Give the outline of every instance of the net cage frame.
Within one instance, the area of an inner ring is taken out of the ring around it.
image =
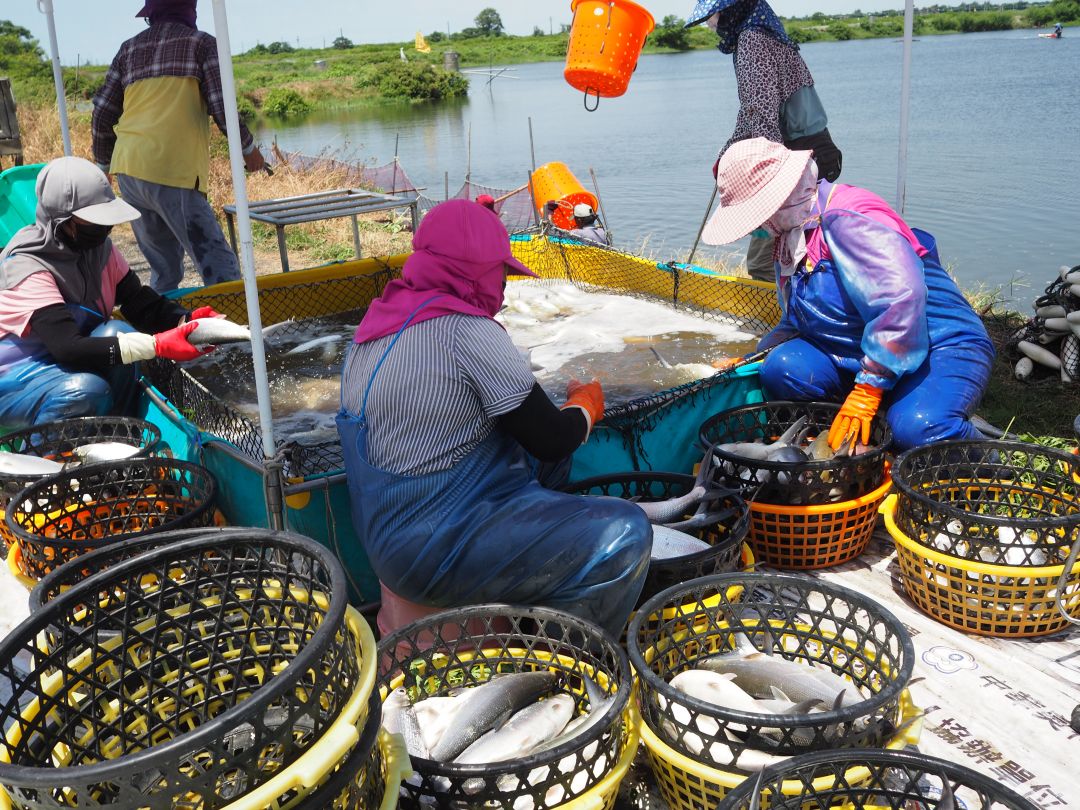
[[[630,667],[625,654],[606,630],[563,611],[540,607],[487,604],[436,613],[399,629],[379,642],[380,674],[377,686],[385,696],[411,676],[418,683],[408,686],[411,702],[445,694],[457,687],[483,684],[495,673],[554,670],[561,678],[557,689],[575,699],[575,716],[579,716],[589,703],[582,676],[589,676],[612,701],[601,718],[585,732],[545,751],[497,763],[461,764],[411,757],[415,779],[402,783],[400,805],[405,808],[479,806],[513,808],[516,801],[531,798],[535,810],[555,808],[589,792],[619,763],[629,736],[624,730],[631,693]],[[561,785],[564,795],[554,804],[547,802],[546,792]],[[573,778],[584,770],[589,776],[584,785],[573,786]],[[529,780],[540,768],[545,772],[536,785]],[[569,774],[561,767],[564,760],[573,757]]]
[[[750,777],[731,790],[717,806],[717,810],[752,810],[758,807],[792,810],[807,807],[833,807],[841,802],[858,810],[869,807],[885,810],[905,810],[913,805],[931,810],[942,805],[943,783],[947,779],[956,800],[953,805],[975,810],[1037,810],[1036,806],[996,780],[969,768],[915,751],[870,749],[846,749],[806,754],[761,771],[760,777]],[[930,777],[937,778],[937,786],[926,783]]]
[[[138,451],[132,457],[143,457],[156,453],[161,441],[161,429],[147,421],[131,417],[105,416],[62,419],[9,432],[0,437],[0,451],[32,455],[53,460],[78,460],[74,449],[89,440],[138,441]],[[19,475],[0,473],[0,511],[6,510],[8,502],[28,485],[48,475]],[[13,541],[5,523],[0,519],[0,553],[6,553],[8,545]]]
[[[1071,547],[1080,541],[1080,457],[1048,447],[1022,442],[990,440],[953,440],[911,449],[899,455],[891,473],[897,500],[895,520],[898,529],[921,546],[964,560],[1017,568],[1036,568],[1063,564]],[[997,533],[1002,526],[1020,534],[1036,536],[1033,543],[1004,543]],[[1051,556],[1045,563],[1032,560],[1038,550]],[[1019,550],[1023,559],[1006,562],[1006,555]],[[994,553],[994,560],[987,560],[979,555],[984,550]],[[992,509],[998,514],[985,514],[971,509]],[[959,522],[960,532],[949,524]],[[1015,516],[1020,512],[1029,512],[1030,516]]]
[[[875,416],[871,424],[871,448],[863,454],[800,462],[788,462],[753,459],[722,449],[716,445],[737,442],[751,442],[758,438],[774,441],[803,416],[807,417],[806,425],[816,436],[829,430],[841,407],[838,403],[775,400],[730,408],[706,419],[699,428],[699,446],[714,458],[713,481],[738,491],[750,502],[781,506],[812,506],[836,504],[858,499],[874,491],[887,479],[886,465],[893,436],[883,413]],[[837,489],[841,490],[837,496],[831,495]]]
[[[90,551],[143,535],[191,526],[204,527],[212,524],[217,493],[216,479],[210,471],[200,465],[168,458],[146,457],[79,466],[35,481],[13,497],[5,511],[4,520],[19,549],[24,574],[38,580],[55,567]]]
[[[915,654],[910,635],[898,618],[874,601],[848,588],[805,576],[775,573],[738,573],[707,577],[665,590],[644,604],[632,618],[626,647],[639,684],[639,702],[643,720],[660,739],[684,756],[706,765],[741,770],[739,762],[749,748],[783,756],[827,748],[879,747],[896,733],[902,717],[902,697],[913,672]],[[820,664],[855,684],[862,701],[810,714],[772,714],[744,712],[703,701],[670,686],[667,680],[703,659],[735,648],[736,632],[746,636],[758,651],[781,653],[785,659]],[[707,753],[716,742],[730,750],[731,762],[714,762]],[[677,718],[671,707],[679,707],[686,721]],[[692,738],[700,742],[700,751],[693,750]]]
[[[242,527],[200,527],[184,529],[174,529],[130,538],[121,543],[111,544],[79,556],[55,568],[35,583],[28,596],[29,609],[31,613],[38,611],[55,597],[92,576],[124,560],[132,558],[152,549],[191,538],[200,538],[212,535],[216,537],[227,537],[231,535],[242,535],[250,530]]]
[[[713,523],[684,531],[692,536],[709,543],[713,547],[690,555],[662,560],[650,560],[649,568],[637,607],[658,593],[680,583],[712,574],[733,572],[742,568],[742,547],[750,528],[750,509],[748,504],[736,494],[724,492],[711,500],[714,505],[720,505],[730,514]],[[659,471],[621,473],[587,478],[566,485],[562,491],[585,496],[602,495],[624,499],[639,498],[642,502],[659,501],[688,494],[694,486],[695,479],[692,475]]]
[[[543,226],[514,231],[510,236],[513,255],[540,274],[540,282],[568,281],[583,290],[615,292],[654,301],[659,300],[707,320],[723,322],[757,335],[774,326],[780,317],[774,287],[747,279],[726,276],[677,262],[658,262],[572,236],[568,233]],[[234,446],[258,470],[265,464],[258,424],[221,399],[177,363],[157,359],[144,364],[146,378],[180,413],[202,431]],[[365,306],[381,294],[388,282],[400,276],[400,269],[390,263],[392,256],[362,260],[376,262],[377,270],[310,282],[259,289],[260,307],[266,325],[288,320],[300,310],[308,317],[330,314],[324,304],[328,288],[346,310]],[[604,429],[617,431],[630,448],[637,447],[634,437],[638,432],[652,429],[659,423],[664,407],[677,400],[697,396],[726,381],[731,374],[723,370],[715,375],[652,394],[605,411]],[[282,437],[277,440],[277,456],[283,460],[285,477],[307,481],[343,473],[344,461],[339,442],[303,444]],[[242,289],[228,292],[196,291],[183,297],[185,307],[210,306],[239,323],[247,323]],[[284,327],[280,334],[300,331],[303,323]]]
[[[381,806],[387,784],[387,772],[388,764],[379,743],[382,701],[378,689],[373,689],[369,699],[365,725],[356,744],[343,760],[338,764],[316,788],[296,802],[285,805],[291,810],[375,810]]]
[[[235,534],[194,537],[148,551],[95,574],[52,600],[0,641],[0,675],[11,687],[0,703],[0,722],[6,744],[0,748],[0,783],[18,808],[107,807],[114,809],[221,808],[274,777],[307,750],[337,718],[360,680],[360,644],[345,624],[347,595],[344,571],[330,552],[308,537],[261,529],[246,529],[242,538]]]

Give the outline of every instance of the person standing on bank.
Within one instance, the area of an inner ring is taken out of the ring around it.
[[[136,16],[147,18],[149,29],[122,43],[94,100],[92,127],[94,160],[101,171],[114,173],[123,198],[142,214],[132,225],[139,246],[151,266],[151,287],[160,293],[177,289],[182,281],[184,252],[189,255],[206,285],[240,279],[238,261],[224,236],[207,199],[209,164],[209,115],[224,133],[226,123],[215,37],[196,29],[196,0],[148,0]],[[241,122],[241,142],[247,171],[259,171],[266,165],[249,129]]]
[[[842,154],[833,142],[827,127],[828,119],[816,91],[813,78],[794,41],[787,35],[782,23],[765,0],[698,0],[688,19],[687,28],[705,23],[719,34],[719,51],[733,56],[740,105],[734,132],[720,151],[712,172],[715,178],[719,160],[734,142],[762,136],[794,150],[811,150],[821,179],[834,182],[841,174]],[[775,239],[759,231],[752,236],[746,259],[747,271],[751,278],[772,283],[775,279]]]

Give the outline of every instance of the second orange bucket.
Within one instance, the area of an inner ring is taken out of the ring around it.
[[[571,9],[574,13],[563,76],[570,85],[586,94],[601,97],[618,97],[626,91],[646,37],[654,28],[654,19],[646,9],[629,0],[572,0]]]
[[[537,168],[532,174],[533,192],[541,217],[545,216],[545,203],[551,200],[558,201],[559,206],[551,216],[552,222],[558,227],[568,231],[576,227],[573,215],[573,207],[580,203],[588,204],[595,212],[598,204],[595,195],[586,190],[567,166],[560,162],[550,162]]]

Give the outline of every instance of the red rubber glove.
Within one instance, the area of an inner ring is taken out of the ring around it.
[[[210,306],[203,306],[197,308],[189,313],[187,317],[187,321],[204,318],[225,318],[225,315],[217,312]]]
[[[167,331],[158,333],[154,335],[157,356],[166,359],[177,361],[185,361],[195,359],[202,355],[212,351],[213,347],[201,349],[191,344],[188,340],[188,335],[197,328],[198,323],[190,322]]]
[[[600,382],[595,379],[588,383],[582,383],[576,380],[571,380],[566,384],[567,399],[562,409],[574,407],[581,409],[586,416],[587,426],[586,440],[591,432],[592,427],[603,418],[604,408],[604,397]]]
[[[852,433],[857,432],[859,441],[865,445],[869,445],[871,423],[879,408],[885,390],[864,383],[858,383],[852,389],[830,427],[828,438],[830,447],[836,450],[846,441],[850,439]]]

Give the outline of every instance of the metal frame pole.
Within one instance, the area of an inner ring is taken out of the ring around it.
[[[531,116],[528,119],[529,136],[532,171],[536,172],[536,163],[534,143]]]
[[[900,124],[897,173],[896,212],[903,216],[906,199],[906,174],[910,105],[910,82],[914,11],[913,0],[906,0],[905,6],[900,109]]]
[[[692,264],[699,243],[705,226],[707,222],[718,194],[718,187],[714,185],[708,205],[695,239],[693,246],[687,259],[686,264]]]
[[[225,0],[213,0],[213,13],[229,146],[229,152],[241,249],[240,259],[250,331],[263,454],[266,461],[270,463],[276,452],[272,419],[271,402],[253,250],[253,241],[240,134],[227,14]],[[279,493],[267,492],[268,516],[272,529],[284,528],[283,501]],[[268,474],[268,487],[280,487],[280,472],[276,476]]]
[[[589,171],[596,195],[600,212],[603,217],[603,222],[604,228],[608,236],[609,242],[613,241],[608,219],[605,212],[598,186],[595,173],[592,167],[590,165]]]
[[[61,134],[65,155],[69,156],[73,154],[66,103],[66,95],[63,82],[62,69],[59,55],[54,13],[53,0],[38,0],[38,10],[46,16],[50,47],[51,59]]]

